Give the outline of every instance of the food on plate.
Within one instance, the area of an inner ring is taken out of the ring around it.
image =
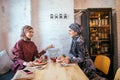
[[[50,59],[54,62],[56,62],[57,57],[51,57]]]
[[[40,62],[34,62],[34,65],[37,65],[35,66],[40,65],[44,65],[48,63],[43,61],[42,61]]]
[[[67,56],[64,54],[61,56],[65,58]]]
[[[63,55],[58,57],[57,60],[57,62],[61,63],[61,62],[65,61],[63,60],[67,58],[67,57],[64,53]]]
[[[42,58],[38,59],[37,58],[34,62],[33,60],[34,65],[42,65],[47,64],[47,60]]]

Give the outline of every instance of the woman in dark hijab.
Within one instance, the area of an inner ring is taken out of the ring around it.
[[[79,66],[84,72],[88,77],[90,80],[105,80],[107,79],[103,78],[96,74],[96,70],[93,63],[92,59],[90,58],[88,50],[85,43],[84,39],[82,35],[83,27],[76,23],[74,23],[70,25],[69,28],[69,34],[72,38],[72,42],[71,47],[69,52],[69,56],[68,60],[64,61],[68,63],[71,62],[72,63],[73,62],[78,63]]]

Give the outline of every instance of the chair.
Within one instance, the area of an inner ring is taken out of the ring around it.
[[[118,68],[114,78],[114,80],[120,80],[120,68]]]
[[[98,70],[103,73],[98,74],[100,73],[97,74],[102,75],[104,72],[105,76],[106,74],[107,76],[109,71],[110,65],[111,62],[109,57],[105,55],[97,55],[95,59],[94,64],[97,70]]]

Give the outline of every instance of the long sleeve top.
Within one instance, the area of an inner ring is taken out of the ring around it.
[[[45,51],[44,50],[39,53],[38,52],[37,48],[33,41],[28,40],[30,41],[26,41],[22,39],[20,39],[14,46],[12,49],[12,53],[14,54],[14,60],[13,58],[14,63],[13,66],[13,70],[14,72],[14,68],[18,67],[18,65],[22,67],[21,68],[25,67],[23,65],[24,60],[26,62],[32,61],[36,58],[34,57],[39,57],[41,55],[45,53]]]
[[[83,62],[85,58],[89,58],[89,56],[87,48],[85,44],[85,42],[83,38],[79,36],[76,36],[72,38],[72,42],[70,52],[69,50],[69,55],[71,59],[71,63],[72,62],[82,63]]]
[[[84,40],[81,36],[76,36],[72,38],[72,42],[70,51],[69,52],[70,62],[73,62],[78,63],[78,64],[85,73],[89,78],[90,79],[92,79],[96,74],[96,70],[93,63],[92,59],[90,58],[88,50]]]

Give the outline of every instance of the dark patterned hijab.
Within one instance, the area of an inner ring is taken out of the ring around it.
[[[82,29],[82,26],[76,23],[73,23],[68,27],[79,34],[77,35],[81,35],[83,27]]]

